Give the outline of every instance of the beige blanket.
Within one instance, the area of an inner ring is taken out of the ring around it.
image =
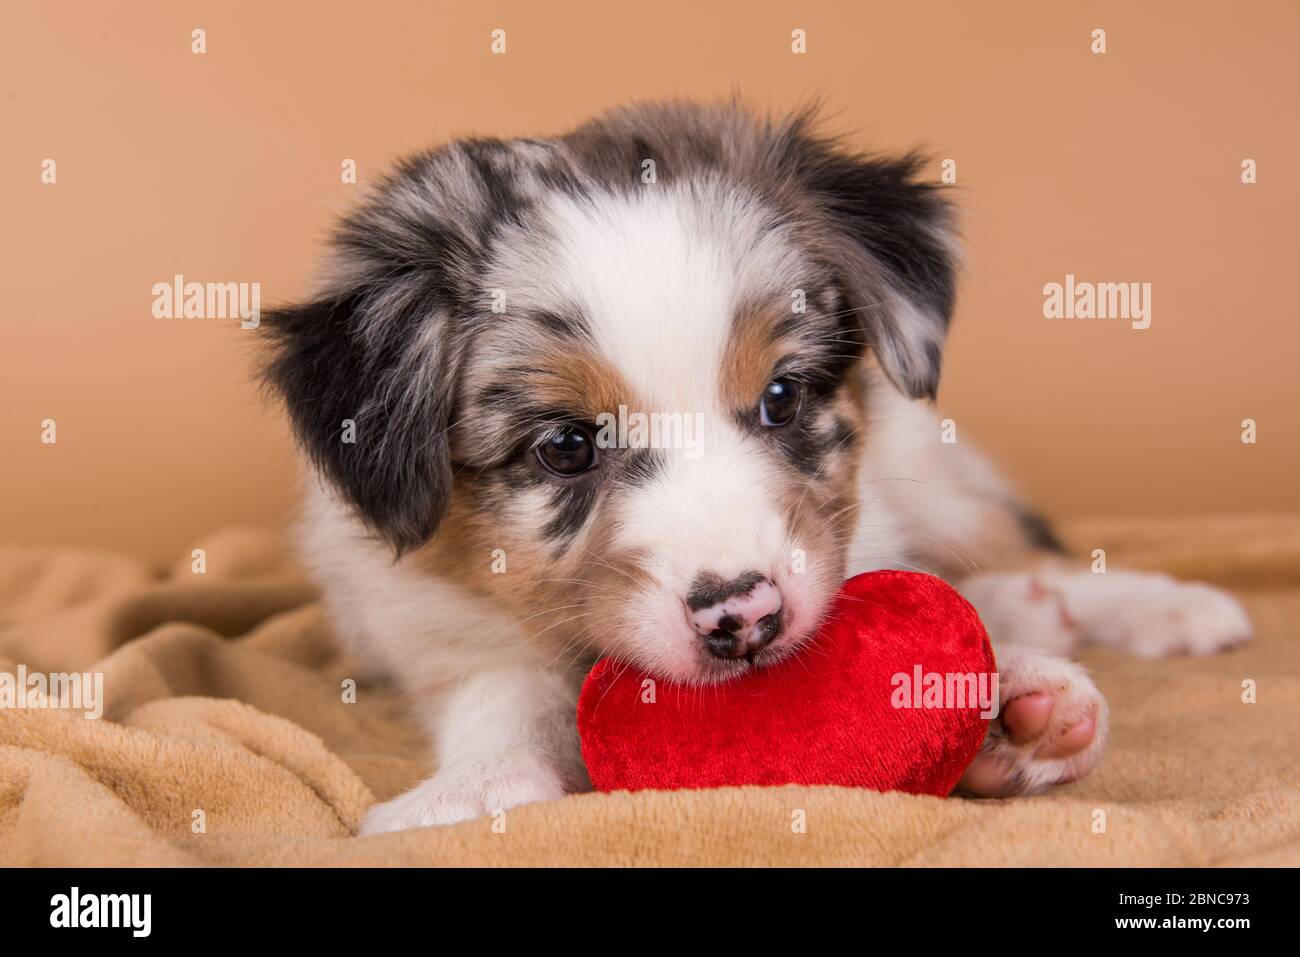
[[[1112,742],[1100,770],[1043,798],[979,801],[800,787],[577,796],[509,811],[503,833],[488,820],[359,840],[351,835],[370,802],[391,797],[429,772],[423,741],[391,691],[361,685],[355,704],[343,701],[342,684],[353,670],[332,648],[322,613],[272,534],[232,530],[207,540],[206,574],[193,574],[189,559],[163,575],[125,557],[70,549],[0,548],[0,672],[102,672],[105,703],[99,721],[68,710],[0,708],[0,865],[494,865],[769,864],[892,865],[1084,864],[1151,865],[1300,864],[1300,517],[1245,517],[1217,520],[1076,522],[1064,530],[1078,548],[1106,547],[1110,563],[1168,570],[1229,585],[1239,591],[1257,625],[1258,639],[1247,648],[1214,658],[1140,662],[1104,651],[1085,656],[1113,710]],[[1256,703],[1242,702],[1244,680],[1255,682]],[[791,826],[800,810],[806,829]]]

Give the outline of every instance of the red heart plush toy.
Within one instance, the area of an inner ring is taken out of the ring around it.
[[[995,664],[988,638],[972,606],[947,584],[929,575],[885,570],[856,576],[843,585],[825,625],[809,646],[790,659],[719,685],[688,687],[659,680],[607,658],[597,663],[585,681],[577,709],[584,759],[594,787],[601,791],[786,784],[851,786],[947,796],[978,751],[988,726],[980,700],[997,708]]]

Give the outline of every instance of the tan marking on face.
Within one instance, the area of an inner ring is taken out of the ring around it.
[[[584,575],[572,549],[557,558],[545,543],[530,541],[523,532],[502,521],[473,490],[469,480],[458,478],[453,494],[453,505],[434,539],[410,556],[410,562],[421,571],[455,583],[490,601],[518,623],[530,649],[555,660],[556,665],[575,663],[587,649],[582,636],[585,624],[596,616],[588,606],[589,590],[580,583]],[[493,572],[494,554],[499,548],[504,554],[505,572]],[[490,643],[492,635],[483,635],[482,640]]]
[[[531,649],[554,658],[556,664],[589,667],[597,656],[614,648],[618,633],[632,624],[622,618],[635,592],[654,587],[641,555],[614,549],[615,526],[609,511],[598,507],[588,527],[558,555],[551,542],[529,540],[520,530],[510,528],[476,499],[466,480],[458,480],[454,504],[436,538],[410,557],[418,569],[463,586],[492,601],[520,623]],[[499,548],[504,551],[508,569],[503,575],[492,572],[492,552]]]
[[[469,479],[458,475],[454,483],[450,506],[435,536],[426,544],[411,554],[408,560],[413,566],[454,582],[480,595],[495,595],[500,585],[499,578],[507,577],[492,573],[492,553],[494,548],[504,547],[501,543],[493,544],[492,520],[477,501]]]
[[[720,376],[720,392],[725,408],[746,409],[758,402],[777,364],[786,353],[781,341],[775,338],[777,325],[783,318],[778,310],[765,307],[747,307],[739,311],[732,325],[724,348]]]
[[[593,421],[600,413],[616,413],[621,404],[634,410],[638,409],[635,396],[617,369],[588,347],[571,345],[539,351],[531,363],[533,368],[521,378],[530,393],[540,404],[570,412],[588,421]]]

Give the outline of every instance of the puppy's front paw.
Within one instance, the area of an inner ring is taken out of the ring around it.
[[[1099,762],[1108,732],[1108,709],[1105,701],[1082,667],[1061,657],[1019,652],[1002,664],[999,671],[1000,714],[991,726],[982,749],[959,783],[960,789],[982,796],[993,797],[1037,793],[1053,785],[1071,782],[1087,774]]]
[[[373,806],[366,815],[359,829],[360,837],[407,829],[453,824],[527,803],[557,799],[564,796],[565,790],[559,776],[544,763],[531,756],[513,756],[464,760],[440,769],[434,776],[394,799]]]

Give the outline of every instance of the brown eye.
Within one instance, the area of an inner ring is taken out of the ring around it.
[[[771,428],[778,428],[789,424],[797,416],[800,405],[800,386],[788,378],[779,378],[767,384],[760,402],[760,419],[763,426]]]
[[[580,428],[565,427],[548,436],[537,448],[537,457],[542,466],[548,471],[558,476],[565,477],[577,475],[593,467],[596,461],[596,451],[595,444],[589,434]]]

